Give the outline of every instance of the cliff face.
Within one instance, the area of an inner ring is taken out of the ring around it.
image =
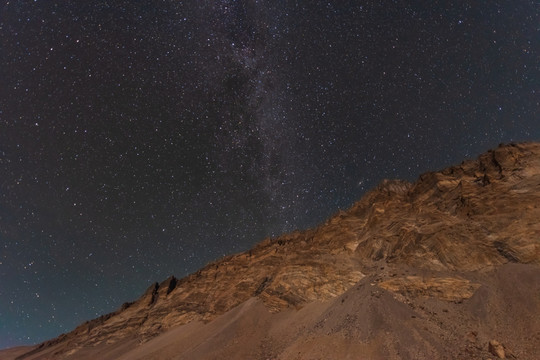
[[[357,231],[358,236],[356,252],[363,258],[402,262],[419,267],[426,267],[435,269],[473,270],[509,262],[539,263],[540,245],[538,241],[540,233],[540,148],[537,144],[503,146],[482,155],[475,161],[466,161],[460,165],[438,172],[423,174],[417,183],[411,185],[388,183],[382,185],[353,207],[349,213],[366,219],[367,226]]]
[[[221,259],[182,279],[170,278],[149,288],[141,298],[113,313],[83,324],[70,333],[43,344],[19,358],[76,358],[90,349],[131,341],[140,345],[172,328],[192,322],[209,322],[249,300],[263,304],[270,313],[297,310],[313,302],[335,302],[338,297],[344,298],[359,284],[366,284],[382,294],[381,303],[393,301],[413,309],[420,299],[457,303],[474,300],[476,294],[488,285],[483,274],[492,273],[505,264],[528,264],[536,269],[540,262],[540,143],[503,145],[478,157],[442,171],[423,174],[415,184],[399,181],[385,181],[348,210],[339,213],[317,228],[264,241],[249,251]],[[371,302],[377,303],[371,295],[355,311]],[[531,305],[533,311],[540,303],[539,299]],[[292,346],[280,353],[285,357]]]

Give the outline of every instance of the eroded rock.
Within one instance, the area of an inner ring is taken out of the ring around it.
[[[490,353],[496,356],[500,359],[505,359],[506,357],[504,346],[497,341],[495,340],[490,340],[488,345],[488,349]]]

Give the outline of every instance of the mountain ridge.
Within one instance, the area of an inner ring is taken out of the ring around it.
[[[190,323],[211,323],[253,299],[272,314],[299,310],[312,303],[333,303],[362,283],[369,288],[369,299],[382,297],[396,312],[409,314],[411,305],[425,300],[458,304],[475,299],[475,295],[490,283],[485,274],[499,271],[498,267],[514,264],[532,266],[535,270],[540,264],[540,184],[540,143],[523,143],[502,145],[481,155],[475,160],[467,160],[456,166],[423,174],[414,183],[398,180],[385,180],[347,210],[339,212],[317,227],[265,240],[244,252],[224,257],[181,279],[172,276],[160,283],[153,284],[134,302],[124,304],[116,311],[80,325],[71,332],[37,346],[16,359],[35,359],[45,356],[55,359],[71,358],[91,349],[116,346],[132,339],[142,347],[161,335]],[[487,349],[474,348],[471,354],[478,354]],[[386,355],[393,354],[385,342]]]

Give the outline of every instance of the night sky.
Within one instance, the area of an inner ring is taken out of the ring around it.
[[[36,343],[71,330],[82,322],[117,309],[123,302],[135,300],[152,283],[173,274],[180,278],[224,255],[246,250],[264,238],[317,225],[339,209],[347,208],[384,178],[416,179],[423,172],[439,169],[474,157],[501,142],[540,140],[540,2],[519,0],[451,1],[310,1],[274,0],[141,1],[2,0],[0,9],[0,347]]]

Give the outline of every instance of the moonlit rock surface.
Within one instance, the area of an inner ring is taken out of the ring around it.
[[[413,184],[400,181],[384,181],[348,210],[338,213],[317,228],[265,240],[251,250],[219,260],[182,279],[171,278],[152,286],[134,303],[123,305],[118,311],[83,324],[70,333],[37,346],[18,359],[165,359],[270,358],[290,359],[363,357],[378,359],[472,359],[489,357],[493,349],[489,340],[497,338],[507,355],[522,359],[534,359],[540,339],[540,322],[536,316],[540,311],[540,204],[540,143],[504,145],[456,166],[423,175]]]

